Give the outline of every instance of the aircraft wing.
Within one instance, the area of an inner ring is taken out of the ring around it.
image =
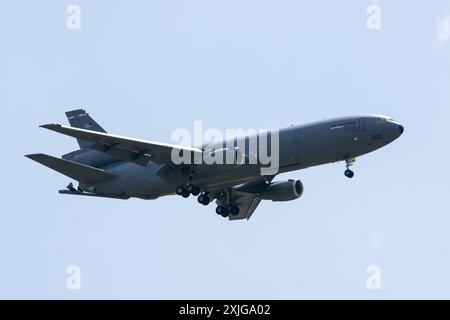
[[[202,154],[202,150],[197,148],[181,146],[131,138],[99,132],[66,126],[58,124],[49,124],[40,126],[42,127],[60,133],[85,141],[93,142],[92,148],[106,153],[117,158],[127,161],[133,162],[145,167],[150,160],[156,163],[162,164],[171,162],[171,154],[173,149],[185,152],[191,152],[192,160],[195,153]]]

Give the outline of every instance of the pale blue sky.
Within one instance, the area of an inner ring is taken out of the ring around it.
[[[214,1],[34,1],[0,0],[0,105],[2,112],[1,205],[0,222],[0,298],[446,298],[450,298],[450,232],[448,146],[450,115],[450,41],[446,28],[450,23],[450,1]],[[42,152],[58,156],[77,148],[73,139],[37,128],[41,123],[66,122],[63,112],[83,106],[104,128],[115,134],[169,142],[172,129],[192,128],[194,120],[202,120],[207,128],[274,128],[336,116],[375,112],[392,116],[405,126],[405,134],[391,145],[357,160],[354,180],[345,179],[343,162],[282,175],[278,179],[299,178],[305,185],[303,198],[287,203],[263,202],[249,221],[231,223],[214,214],[214,206],[202,207],[192,198],[167,197],[154,201],[133,200],[123,201],[62,196],[56,192],[71,180],[23,157],[24,153]],[[373,3],[381,6],[382,30],[372,32],[366,28],[366,8]],[[66,7],[72,3],[81,6],[81,31],[71,31],[66,28]],[[82,272],[80,292],[66,289],[67,265],[80,265]],[[381,290],[373,291],[366,289],[366,268],[373,263],[381,268]]]

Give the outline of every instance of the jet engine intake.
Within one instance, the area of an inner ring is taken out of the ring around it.
[[[290,179],[285,181],[272,182],[264,191],[260,193],[260,197],[265,200],[280,201],[287,201],[294,200],[298,198],[302,195],[303,191],[303,183],[299,180],[294,180]]]

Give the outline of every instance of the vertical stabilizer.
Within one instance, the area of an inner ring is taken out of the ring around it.
[[[71,126],[77,128],[106,133],[106,131],[93,119],[89,115],[85,110],[81,109],[70,111],[65,113]],[[79,145],[81,149],[86,148],[92,146],[92,142],[88,142],[83,140],[77,139]]]

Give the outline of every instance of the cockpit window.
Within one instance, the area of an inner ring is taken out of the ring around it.
[[[392,118],[382,117],[378,117],[380,118],[376,118],[376,122],[379,123],[394,122],[396,121]]]
[[[331,125],[330,129],[332,130],[339,129],[344,127],[344,123],[340,122],[342,123],[338,123]]]

